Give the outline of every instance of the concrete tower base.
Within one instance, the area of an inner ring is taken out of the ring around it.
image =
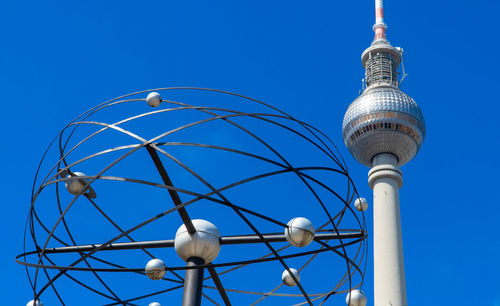
[[[403,180],[401,171],[397,166],[397,159],[393,154],[385,153],[374,157],[372,162],[373,166],[369,172],[368,177],[369,186],[373,189],[373,194],[374,228],[373,232],[374,242],[374,306],[407,306],[401,229],[399,199],[399,189],[402,185]]]

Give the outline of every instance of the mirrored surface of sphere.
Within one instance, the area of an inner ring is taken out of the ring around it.
[[[285,237],[288,242],[292,245],[298,247],[303,247],[308,245],[313,240],[315,231],[313,224],[307,219],[302,217],[294,218],[288,222],[288,226],[285,230]]]
[[[296,286],[297,285],[295,281],[287,270],[286,271],[286,268],[282,274],[282,280],[284,284],[290,287]],[[294,268],[290,268],[290,270],[297,280],[300,281],[300,275],[298,271]]]
[[[151,259],[147,264],[145,270],[146,274],[150,279],[155,280],[159,280],[163,278],[163,277],[166,273],[166,266],[164,262],[162,260],[158,259]]]
[[[347,294],[346,299],[346,304],[350,306],[365,306],[367,303],[367,298],[365,294],[360,290],[356,289],[352,290],[351,291],[351,292]]]

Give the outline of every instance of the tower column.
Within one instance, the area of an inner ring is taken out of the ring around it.
[[[373,203],[374,225],[373,235],[374,239],[374,306],[407,306],[402,241],[399,200],[399,189],[402,185],[402,171],[396,166],[398,162],[397,157],[389,153],[384,153],[375,156],[372,161],[373,166],[369,172],[368,177],[369,186],[373,189],[373,195],[374,199]]]

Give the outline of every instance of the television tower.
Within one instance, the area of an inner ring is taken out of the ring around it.
[[[375,35],[374,41],[361,55],[362,64],[365,69],[365,87],[363,92],[348,108],[343,121],[343,136],[344,142],[355,159],[361,163],[371,168],[368,174],[368,184],[373,189],[374,243],[374,305],[379,306],[391,305],[396,306],[407,305],[404,269],[399,200],[399,188],[403,185],[402,172],[399,167],[407,163],[414,158],[421,146],[425,135],[425,124],[422,112],[414,100],[399,89],[402,79],[398,79],[398,68],[402,59],[402,49],[393,47],[386,38],[386,26],[384,19],[382,0],[375,0],[376,22],[373,28]]]

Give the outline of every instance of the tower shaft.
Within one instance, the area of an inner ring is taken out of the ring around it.
[[[400,169],[396,167],[397,159],[394,155],[387,153],[377,155],[373,159],[373,166],[369,172],[369,184],[373,191],[373,204],[374,226],[373,234],[374,244],[374,306],[403,306],[407,305],[403,255],[401,226],[399,200],[399,189],[402,184],[402,173]]]

